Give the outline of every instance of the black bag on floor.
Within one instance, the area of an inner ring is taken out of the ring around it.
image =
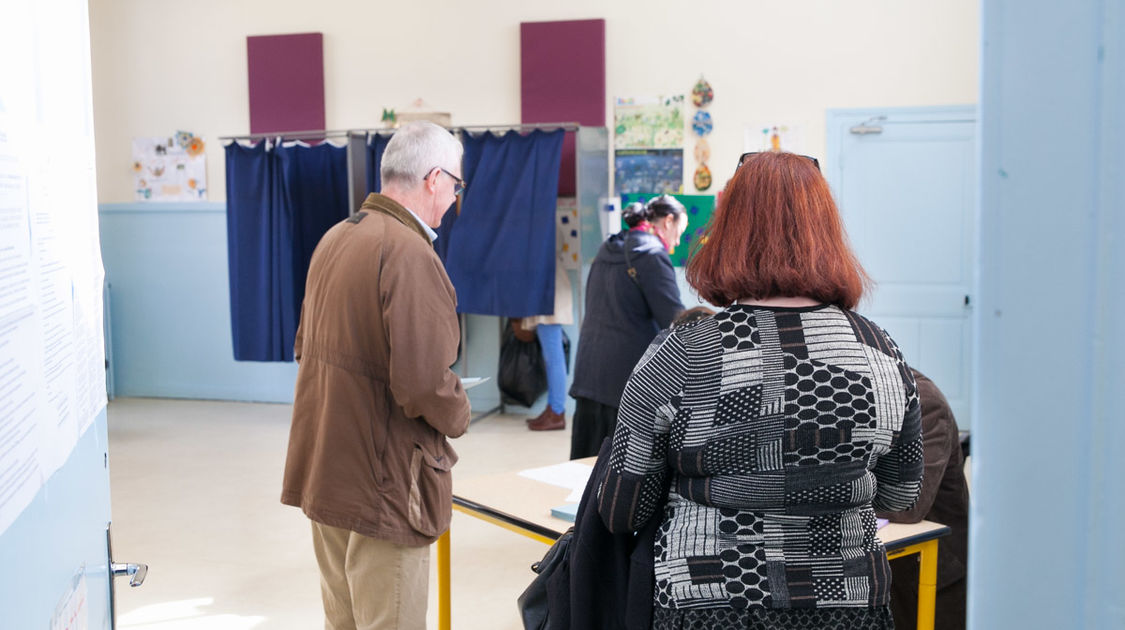
[[[531,341],[521,341],[516,335],[510,322],[504,329],[500,351],[498,371],[498,386],[504,402],[531,407],[547,389],[547,381],[545,366],[539,341],[531,330]]]

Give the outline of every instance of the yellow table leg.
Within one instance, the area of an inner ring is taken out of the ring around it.
[[[933,630],[935,621],[938,540],[934,539],[920,544],[919,593],[917,624],[917,630]]]
[[[450,555],[450,531],[446,530],[437,541],[438,587],[438,630],[451,630],[451,588]]]

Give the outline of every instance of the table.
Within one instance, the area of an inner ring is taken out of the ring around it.
[[[551,516],[550,509],[565,503],[570,490],[519,476],[516,471],[454,481],[453,509],[549,545],[574,524]],[[920,554],[919,599],[917,629],[933,630],[936,590],[938,538],[949,534],[949,527],[923,520],[914,524],[890,524],[880,529],[878,533],[887,550],[888,559],[892,559],[916,553]],[[438,630],[451,630],[450,532],[446,531],[437,542],[438,586]],[[592,465],[595,458],[580,461]]]

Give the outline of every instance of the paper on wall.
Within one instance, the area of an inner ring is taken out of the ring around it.
[[[766,123],[761,125],[744,127],[744,151],[748,152],[757,151],[783,151],[795,153],[802,153],[806,151],[802,130],[799,126],[785,123]]]
[[[683,112],[685,100],[683,94],[669,97],[643,98],[617,98],[615,107],[614,136],[614,149],[651,148],[675,148],[682,149],[684,144],[684,117]]]
[[[206,171],[204,154],[192,155],[189,151],[190,134],[181,134],[176,136],[133,138],[132,145],[135,201],[197,201],[206,199]],[[184,142],[183,135],[189,136]]]

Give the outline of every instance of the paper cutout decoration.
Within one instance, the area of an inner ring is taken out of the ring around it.
[[[711,154],[711,150],[708,141],[704,138],[699,138],[696,142],[694,150],[694,159],[699,163],[706,163],[709,161]]]
[[[203,141],[197,137],[191,137],[187,144],[183,146],[187,154],[193,158],[200,156],[203,154],[205,146]]]
[[[699,109],[693,117],[692,126],[693,132],[698,136],[702,137],[710,134],[713,129],[713,124],[711,115],[707,112]]]
[[[696,189],[700,191],[708,190],[712,183],[712,175],[707,164],[700,164],[695,171],[693,178],[693,182]]]
[[[707,107],[713,101],[714,95],[711,85],[701,76],[693,88],[692,93],[692,101],[696,108],[701,108]]]
[[[692,179],[694,187],[700,192],[709,189],[712,184],[713,178],[707,163],[710,159],[711,153],[709,144],[704,137],[713,131],[713,123],[711,115],[702,109],[697,109],[693,118],[692,125],[693,131],[698,137],[694,150],[694,156],[697,166]],[[703,108],[707,106],[713,101],[714,95],[712,87],[701,75],[692,90],[692,102],[698,108]]]

